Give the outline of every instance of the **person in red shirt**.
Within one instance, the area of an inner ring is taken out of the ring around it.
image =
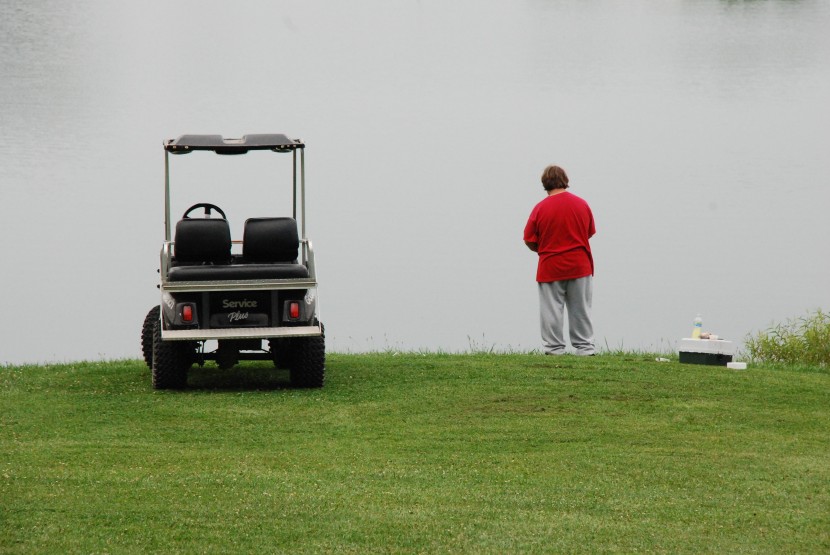
[[[541,334],[545,355],[560,355],[565,353],[564,318],[567,309],[570,342],[578,355],[595,355],[595,350],[591,314],[594,264],[589,241],[596,231],[592,212],[587,202],[581,198],[568,192],[569,180],[565,171],[559,166],[551,165],[544,170],[541,180],[547,195],[532,211],[524,230],[524,240],[529,249],[538,253],[537,278],[540,302]]]

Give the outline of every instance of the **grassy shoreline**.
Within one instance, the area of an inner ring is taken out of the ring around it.
[[[554,358],[525,354],[330,354],[326,387],[321,390],[290,390],[285,373],[256,363],[226,373],[210,367],[193,370],[189,391],[152,392],[147,369],[139,360],[0,368],[0,498],[0,553],[165,551],[172,552],[492,552],[830,552],[830,375],[819,369],[752,367],[747,371],[655,361],[654,356],[641,354]]]

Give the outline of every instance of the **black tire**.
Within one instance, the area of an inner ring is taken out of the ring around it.
[[[154,324],[160,320],[160,306],[157,305],[150,309],[143,323],[141,338],[141,347],[144,360],[148,368],[152,369],[153,347],[153,336]]]
[[[318,336],[293,338],[291,342],[291,355],[290,378],[292,386],[303,388],[320,388],[324,386],[325,370],[325,335]]]
[[[161,341],[161,321],[156,321],[153,327],[152,378],[152,385],[154,389],[182,389],[186,388],[188,371],[195,358],[195,348],[193,342],[183,341]]]

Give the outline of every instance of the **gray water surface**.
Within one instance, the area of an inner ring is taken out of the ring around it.
[[[819,0],[521,1],[278,2],[154,1],[130,4],[47,0],[36,3],[0,2],[0,224],[5,242],[1,280],[4,310],[0,319],[0,363],[139,357],[140,322],[158,298],[156,269],[163,235],[163,140],[187,133],[284,133],[306,140],[309,198],[308,231],[315,245],[329,349],[338,351],[401,350],[538,349],[535,257],[521,243],[525,219],[543,193],[538,176],[550,162],[568,169],[573,192],[590,201],[597,219],[594,318],[599,347],[670,350],[689,332],[696,313],[702,314],[705,328],[740,343],[746,334],[817,308],[830,309],[829,180],[830,3]],[[193,155],[174,159],[175,217],[194,202],[214,202],[226,209],[237,236],[246,217],[270,215],[284,198],[271,189],[283,161]]]

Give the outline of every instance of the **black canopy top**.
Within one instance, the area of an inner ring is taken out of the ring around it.
[[[220,135],[182,135],[176,139],[165,141],[164,146],[166,151],[176,154],[182,154],[197,150],[213,151],[219,154],[243,154],[251,150],[271,150],[281,152],[290,151],[299,148],[304,148],[304,144],[299,140],[292,139],[283,134],[250,134],[237,139],[231,138],[225,138]]]

